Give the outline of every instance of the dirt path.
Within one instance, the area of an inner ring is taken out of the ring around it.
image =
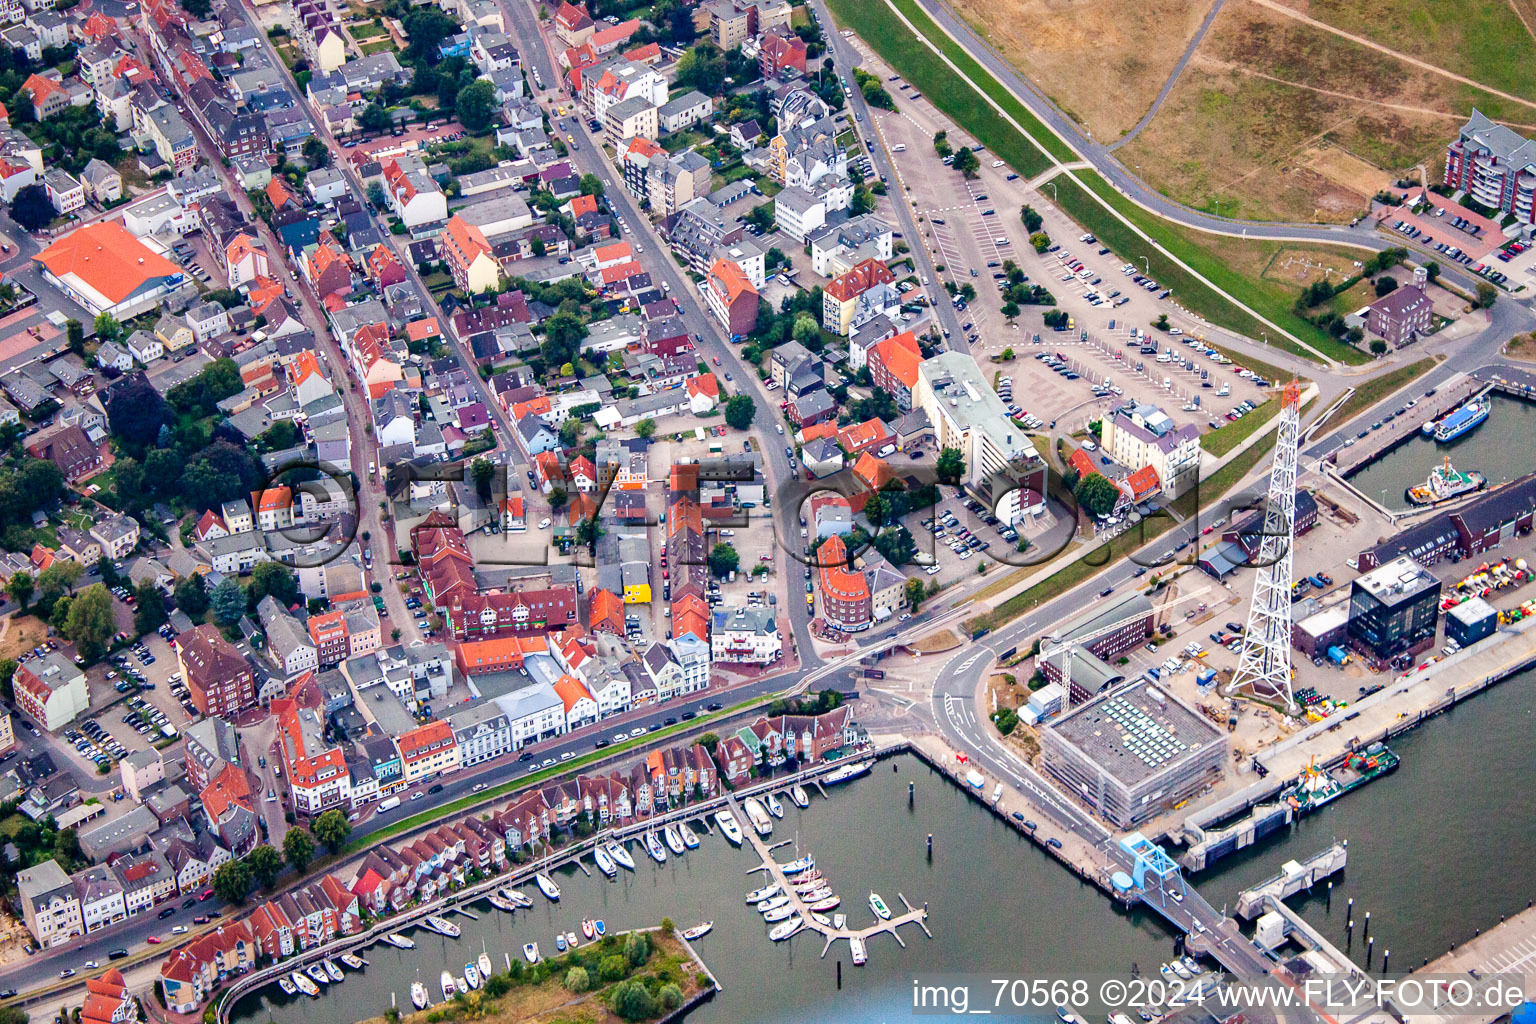
[[[1445,111],[1412,105],[1388,102],[1287,80],[1252,68],[1246,65],[1225,61],[1202,55],[1197,62],[1204,67],[1246,75],[1289,87],[1331,97],[1406,113],[1444,118],[1464,123],[1467,115],[1463,112]],[[1536,125],[1505,122],[1512,128],[1536,130]]]
[[[1536,110],[1536,102],[1492,87],[1390,48],[1361,36],[1348,32],[1313,18],[1273,0],[1251,0],[1257,5],[1303,23],[1316,29],[1330,33],[1359,45],[1387,55],[1415,67]]]
[[[1152,120],[1158,112],[1199,47],[1226,0],[1215,0],[1175,66],[1165,81],[1150,107],[1134,126],[1119,139],[1109,144],[1108,148],[1113,151],[1132,141]]]
[[[1509,0],[1510,5],[1514,13],[1533,40],[1536,40],[1536,30],[1533,30],[1531,20],[1526,17],[1527,11],[1522,10],[1523,4],[1529,3],[1529,0]],[[1536,17],[1536,11],[1531,11],[1532,15]]]

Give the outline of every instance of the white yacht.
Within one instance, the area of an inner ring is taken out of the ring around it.
[[[459,926],[438,915],[430,915],[424,919],[424,925],[433,931],[450,938],[458,938],[462,934]]]
[[[864,965],[867,960],[867,955],[863,939],[859,935],[850,936],[850,945],[853,964],[859,966]]]
[[[623,843],[611,841],[605,845],[606,851],[619,866],[631,871],[635,870],[635,861]]]
[[[750,823],[756,832],[761,836],[769,836],[772,831],[772,820],[760,802],[755,798],[747,798],[742,805]]]
[[[744,839],[741,829],[730,809],[723,809],[715,814],[715,819],[721,830],[722,834],[728,842],[735,846],[741,846]]]
[[[776,925],[769,933],[770,940],[776,942],[786,940],[798,932],[803,926],[804,922],[802,918],[795,916]]]
[[[676,856],[682,855],[685,850],[681,837],[674,825],[669,823],[663,827],[663,837],[669,850]]]
[[[775,794],[770,793],[765,795],[764,802],[770,814],[776,818],[783,818],[784,814],[784,809],[782,804]]]
[[[613,859],[602,845],[596,845],[593,850],[594,861],[599,870],[607,877],[611,878],[616,875],[617,868]]]
[[[557,901],[561,898],[561,891],[558,885],[546,873],[540,872],[535,874],[535,884],[551,903]]]
[[[413,1004],[417,1010],[424,1010],[429,1004],[427,988],[419,979],[413,981],[411,988],[411,999]]]
[[[643,844],[648,854],[659,864],[665,863],[667,855],[660,840],[658,840],[654,832],[645,832],[643,839]]]
[[[791,800],[795,803],[796,806],[803,809],[808,807],[809,802],[807,793],[803,786],[796,784],[789,791]]]

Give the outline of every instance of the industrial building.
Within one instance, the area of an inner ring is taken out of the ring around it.
[[[1474,596],[1450,609],[1446,615],[1446,639],[1457,643],[1460,647],[1465,648],[1493,634],[1497,628],[1497,610],[1481,597]]]
[[[1373,657],[1380,664],[1404,654],[1415,655],[1433,646],[1438,624],[1441,581],[1411,558],[1401,556],[1357,578],[1351,588],[1348,634],[1352,645],[1363,654]]]
[[[1228,757],[1225,734],[1198,712],[1154,684],[1139,679],[1107,691],[1045,726],[1039,734],[1045,767],[1075,795],[1087,803],[1116,828],[1131,828],[1174,806],[1220,779]]]
[[[1112,664],[1122,653],[1146,642],[1153,630],[1153,615],[1151,601],[1140,592],[1131,592],[1102,603],[1062,623],[1048,635],[1041,638],[1037,667],[1053,684],[1063,679],[1063,661],[1071,657],[1072,702],[1080,702],[1124,680],[1124,674]],[[1076,638],[1093,636],[1079,647],[1071,644]],[[1103,629],[1102,635],[1091,636]]]
[[[1361,552],[1358,557],[1359,568],[1365,572],[1405,554],[1423,565],[1432,565],[1446,558],[1468,558],[1498,547],[1513,535],[1529,533],[1536,523],[1536,474],[1532,474],[1477,497],[1458,509],[1441,513],[1416,525],[1410,526],[1374,547]]]

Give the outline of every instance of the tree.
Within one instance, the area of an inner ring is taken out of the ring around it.
[[[122,328],[118,320],[109,312],[103,312],[95,318],[94,327],[96,335],[103,340],[117,340],[121,335]]]
[[[664,1009],[669,1010],[675,1010],[680,1007],[683,1001],[683,995],[679,986],[673,982],[667,982],[659,988],[657,997]]]
[[[357,124],[364,131],[376,134],[391,130],[392,120],[388,112],[377,103],[369,103],[358,117]]]
[[[797,315],[794,320],[792,330],[793,340],[803,345],[820,339],[820,326],[814,314],[808,312],[804,312]]]
[[[497,108],[494,86],[487,79],[477,79],[458,91],[454,106],[456,117],[466,130],[477,133],[485,130],[490,127]]]
[[[318,816],[311,827],[315,839],[323,844],[334,854],[340,851],[351,834],[351,826],[346,817],[339,809],[331,809]]]
[[[37,576],[36,588],[39,605],[45,613],[51,612],[56,602],[71,589],[83,573],[83,567],[77,563],[65,560],[57,560]]]
[[[23,571],[19,571],[11,576],[5,586],[6,591],[11,598],[16,601],[21,610],[25,612],[32,596],[35,585],[34,580],[30,573]]]
[[[947,139],[947,130],[941,130],[936,132],[933,138],[933,144],[936,152],[941,159],[950,157],[953,153],[953,149]]]
[[[252,871],[245,860],[231,860],[221,865],[215,872],[213,878],[213,887],[215,894],[221,901],[234,904],[242,904],[250,890],[252,878]]]
[[[573,361],[578,354],[580,341],[587,335],[587,328],[573,313],[563,311],[556,313],[545,322],[545,336],[540,352],[546,367],[559,366]]]
[[[604,186],[601,178],[594,174],[589,173],[581,176],[580,181],[580,187],[582,194],[595,197],[601,197],[604,193]]]
[[[104,652],[106,645],[116,630],[112,604],[112,595],[105,585],[98,583],[88,588],[70,603],[69,613],[62,631],[65,637],[77,645],[83,656],[90,660],[96,659]]]
[[[711,572],[718,577],[725,577],[738,569],[740,560],[739,555],[731,544],[723,542],[718,542],[711,551],[708,560]]]
[[[183,579],[176,584],[173,595],[178,608],[193,619],[200,617],[209,608],[209,601],[202,576],[197,573]]]
[[[713,755],[719,742],[719,738],[717,734],[709,732],[700,737],[699,742],[703,747]]]
[[[1498,295],[1498,289],[1491,284],[1484,282],[1478,284],[1476,289],[1477,299],[1477,305],[1482,308],[1491,308],[1496,302]]]
[[[963,148],[955,153],[951,166],[962,174],[967,179],[974,177],[979,169],[979,161],[974,152],[967,148]]]
[[[1043,223],[1041,215],[1030,205],[1023,205],[1020,212],[1022,222],[1028,232],[1033,233],[1039,230]]]
[[[1094,472],[1078,481],[1074,493],[1080,506],[1097,519],[1112,512],[1121,495],[1120,490],[1100,473]]]
[[[226,577],[214,588],[210,596],[210,602],[216,618],[222,625],[230,626],[239,621],[246,611],[246,597],[238,582],[232,577]]]
[[[654,419],[646,418],[637,423],[635,429],[637,434],[640,438],[648,440],[654,436],[657,428]]]
[[[909,578],[904,586],[904,599],[913,613],[917,612],[924,595],[924,585],[922,581],[916,578]]]
[[[561,424],[559,435],[562,445],[567,448],[573,448],[580,444],[585,426],[581,420],[575,417],[569,417]]]
[[[1160,313],[1158,317],[1154,322],[1153,326],[1160,331],[1167,331],[1169,328],[1169,321],[1167,313]]]
[[[317,137],[312,136],[303,143],[301,150],[302,155],[307,165],[311,170],[325,167],[329,164],[331,156],[330,151],[324,142]]]
[[[680,90],[695,89],[709,96],[720,94],[724,90],[725,66],[719,51],[710,45],[702,44],[685,52],[677,62],[674,87]]]
[[[314,856],[314,842],[309,833],[301,827],[295,827],[288,830],[284,837],[283,847],[285,860],[301,875],[306,869]]]
[[[590,987],[590,978],[586,969],[578,966],[570,968],[566,974],[563,982],[564,988],[573,993],[585,993]]]
[[[8,702],[14,702],[14,691],[13,682],[15,673],[18,667],[17,661],[10,658],[0,659],[0,698]]]
[[[40,184],[29,184],[18,190],[10,205],[10,216],[19,225],[29,232],[37,232],[49,225],[57,214],[45,187]]]
[[[1378,338],[1371,341],[1369,347],[1371,352],[1377,355],[1385,354],[1388,348],[1386,341]]]
[[[136,451],[142,451],[157,442],[161,428],[175,419],[174,414],[164,399],[142,374],[135,374],[124,379],[114,388],[107,405],[108,420],[113,437]]]
[[[1432,260],[1424,263],[1423,267],[1430,282],[1436,282],[1442,269],[1437,262]]]
[[[557,511],[564,507],[567,503],[569,498],[567,490],[563,487],[559,486],[555,486],[550,492],[549,497],[549,503],[552,510]]]
[[[624,958],[618,954],[611,954],[603,958],[598,965],[598,975],[600,980],[605,983],[609,983],[621,980],[627,972]]]
[[[262,843],[253,849],[246,859],[256,881],[264,888],[270,889],[281,872],[283,863],[282,857],[274,847],[266,843]]]
[[[1377,297],[1382,297],[1394,291],[1398,286],[1396,279],[1388,275],[1381,275],[1374,282],[1374,289]]]
[[[1006,319],[1011,323],[1019,316],[1021,311],[1019,306],[1016,302],[1009,300],[1003,305],[1001,310]]]
[[[134,615],[135,631],[141,635],[158,629],[167,619],[162,594],[152,579],[145,579],[135,589],[136,603]]]
[[[483,502],[490,502],[492,495],[492,487],[495,475],[495,465],[483,457],[475,459],[471,464],[470,471],[478,495]]]
[[[1038,253],[1043,253],[1047,251],[1052,243],[1048,234],[1041,232],[1036,232],[1030,236],[1030,243]]]
[[[755,404],[749,396],[742,394],[738,394],[728,399],[725,405],[724,416],[727,424],[734,429],[745,430],[751,426],[755,413]]]
[[[615,987],[612,996],[612,1008],[614,1013],[624,1020],[633,1022],[647,1020],[656,1015],[656,1001],[645,986],[633,979],[623,982]]]
[[[649,957],[651,949],[648,936],[641,932],[630,932],[625,941],[624,948],[625,955],[631,967],[638,967],[644,964]]]
[[[66,339],[68,348],[77,355],[84,354],[84,338],[83,327],[77,320],[71,319],[66,322]]]
[[[939,452],[936,464],[936,473],[940,482],[948,484],[958,484],[965,472],[965,463],[962,451],[958,448],[946,447]]]
[[[263,562],[255,566],[251,572],[251,582],[248,589],[248,607],[253,607],[265,597],[271,595],[281,606],[288,607],[300,602],[300,591],[293,571],[285,565],[275,562]]]

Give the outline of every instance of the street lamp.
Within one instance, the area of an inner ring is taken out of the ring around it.
[[[1049,181],[1044,184],[1052,189],[1053,203],[1059,206],[1059,202],[1057,198],[1057,188],[1054,181]]]
[[[1150,265],[1149,257],[1143,254],[1142,259],[1146,268],[1148,276],[1151,276]]]

